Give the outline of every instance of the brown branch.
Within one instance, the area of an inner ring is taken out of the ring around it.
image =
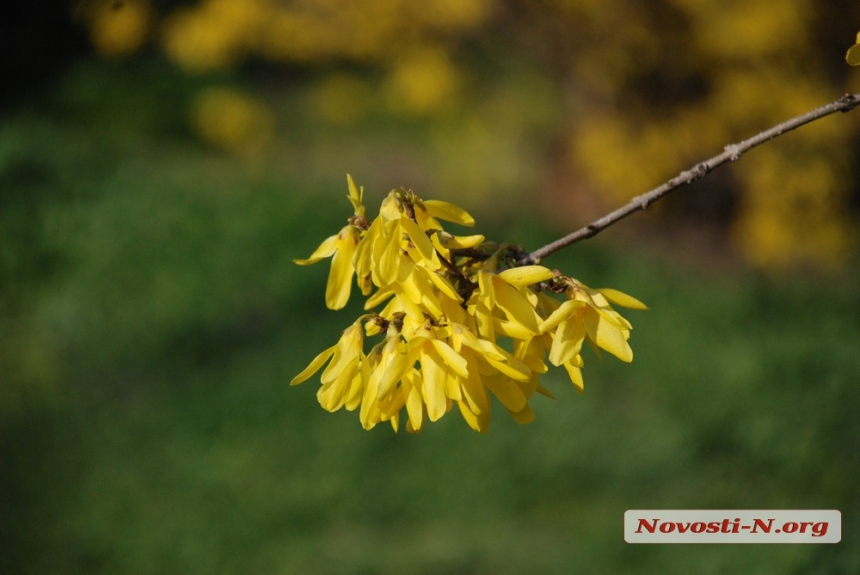
[[[579,241],[590,238],[622,219],[637,211],[646,209],[649,205],[678,188],[703,178],[713,170],[728,161],[735,162],[748,150],[806,124],[837,112],[849,112],[860,104],[860,94],[846,94],[836,101],[789,120],[760,133],[753,137],[738,143],[726,146],[721,154],[699,163],[658,187],[631,200],[624,206],[572,233],[540,248],[524,256],[519,263],[523,265],[538,262],[543,258],[561,249]]]

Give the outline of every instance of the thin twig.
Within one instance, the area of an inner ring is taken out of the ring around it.
[[[539,262],[543,258],[561,249],[579,241],[592,237],[620,220],[637,211],[646,209],[649,205],[678,188],[703,178],[713,170],[728,161],[736,161],[748,150],[806,124],[837,112],[849,112],[860,104],[860,94],[846,94],[836,101],[789,120],[760,133],[753,137],[738,143],[726,146],[721,154],[699,163],[658,187],[631,200],[624,206],[572,233],[525,255],[519,263],[526,264]]]

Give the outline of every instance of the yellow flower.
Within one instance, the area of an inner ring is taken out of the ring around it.
[[[464,325],[452,323],[451,343],[454,350],[466,360],[470,376],[459,381],[463,399],[458,401],[458,406],[466,422],[477,431],[484,432],[488,430],[490,415],[490,404],[487,390],[491,391],[514,417],[529,411],[527,403],[533,389],[529,390],[533,373],[527,365],[492,341],[480,338],[470,329]]]
[[[360,241],[360,232],[355,226],[349,225],[341,229],[339,233],[326,239],[307,259],[294,259],[295,263],[301,265],[309,265],[328,257],[332,257],[331,270],[328,278],[325,297],[327,308],[334,310],[342,309],[348,301],[351,291],[352,279],[355,273],[352,260]]]
[[[448,202],[437,200],[421,200],[417,198],[413,201],[415,207],[414,212],[415,221],[421,230],[430,236],[434,248],[444,257],[450,261],[451,256],[450,249],[466,249],[474,247],[482,243],[485,239],[483,235],[461,236],[455,236],[445,231],[439,220],[450,221],[468,227],[474,226],[475,222],[474,218],[464,210],[455,205]]]
[[[446,342],[439,338],[430,322],[426,321],[420,328],[413,330],[408,340],[403,338],[399,327],[393,322],[389,325],[385,343],[375,347],[368,357],[371,368],[361,405],[360,420],[367,430],[381,421],[393,419],[402,407],[406,406],[408,417],[408,431],[418,431],[422,428],[425,414],[430,421],[436,421],[450,409],[451,400],[462,400],[458,378],[469,377],[465,359],[454,351]]]
[[[418,214],[425,211],[413,193],[394,189],[384,200],[379,215],[370,226],[361,246],[355,255],[354,266],[360,276],[369,275],[375,285],[381,288],[394,284],[402,274],[401,267],[403,261],[400,257],[401,252],[405,252],[414,263],[424,265],[435,272],[442,267],[437,251],[440,246],[435,246],[426,232],[441,231],[441,226],[431,218],[418,218]],[[433,223],[437,224],[437,228],[427,228]]]
[[[309,265],[317,262],[325,258],[332,257],[331,270],[328,278],[325,297],[327,308],[334,310],[339,310],[346,306],[351,293],[352,279],[356,272],[353,262],[362,238],[362,229],[366,221],[364,217],[365,209],[362,203],[363,197],[363,189],[356,186],[351,176],[347,175],[349,190],[348,198],[354,207],[354,216],[350,218],[350,224],[342,228],[338,234],[328,237],[307,259],[295,259],[294,262],[299,265]],[[369,280],[366,276],[359,274],[358,281],[363,294],[368,296],[371,288]]]
[[[401,411],[406,410],[406,431],[419,433],[427,421],[438,421],[456,405],[467,424],[479,433],[489,430],[493,394],[516,422],[527,424],[535,417],[529,402],[535,393],[554,397],[539,381],[550,365],[563,366],[577,389],[583,390],[581,349],[585,341],[598,353],[601,348],[627,362],[633,359],[628,342],[631,324],[612,308],[612,304],[638,309],[648,309],[636,299],[612,289],[591,289],[576,280],[539,265],[518,266],[515,262],[522,248],[485,243],[482,235],[455,237],[442,228],[439,219],[473,226],[471,215],[450,203],[420,199],[411,190],[394,190],[383,200],[378,217],[370,224],[365,217],[363,190],[348,176],[349,197],[355,213],[340,233],[325,240],[310,258],[296,262],[306,264],[333,257],[325,301],[335,310],[347,304],[354,274],[365,296],[365,310],[382,306],[382,310],[366,314],[344,331],[338,343],[322,352],[291,382],[295,386],[323,368],[318,398],[322,407],[330,411],[359,409],[359,419],[365,430],[387,421],[398,431]],[[385,336],[364,355],[364,337]],[[563,302],[550,296],[564,293]]]
[[[391,331],[385,342],[374,347],[368,355],[368,364],[369,368],[365,370],[367,377],[362,399],[359,417],[362,426],[368,430],[373,428],[377,423],[392,418],[398,412],[404,400],[402,390],[397,390],[380,399],[378,390],[383,377],[389,369],[396,370],[402,366],[408,368],[402,342],[395,331]]]
[[[290,385],[297,385],[305,381],[322,368],[325,363],[329,362],[321,377],[322,385],[317,394],[321,406],[328,411],[336,411],[345,405],[349,411],[357,408],[365,382],[362,370],[367,361],[363,353],[363,331],[360,322],[365,318],[360,318],[345,330],[337,344],[325,350],[314,358],[308,366],[292,380]]]
[[[581,390],[583,386],[583,382],[580,370],[584,363],[580,354],[583,342],[587,340],[596,347],[606,350],[625,362],[632,362],[633,354],[628,342],[631,324],[611,307],[610,301],[623,306],[635,309],[648,309],[640,301],[616,290],[608,289],[592,289],[571,278],[562,277],[558,280],[566,285],[565,293],[568,299],[559,305],[548,303],[549,298],[543,300],[544,306],[553,308],[539,327],[540,334],[550,333],[553,339],[549,351],[549,360],[553,365],[565,367],[573,383]]]
[[[527,286],[552,278],[554,273],[541,266],[529,266],[521,268],[512,268],[497,274],[487,271],[477,272],[478,288],[475,301],[469,302],[475,305],[473,313],[479,321],[481,336],[493,341],[496,333],[517,339],[525,339],[539,332],[540,318],[536,312],[537,296],[533,291],[529,290]]]

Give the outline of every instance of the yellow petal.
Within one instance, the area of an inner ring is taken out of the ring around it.
[[[538,333],[538,328],[539,318],[534,309],[526,297],[514,287],[499,278],[493,277],[493,290],[495,297],[496,305],[504,311],[510,320],[520,323],[527,329],[536,334]]]
[[[469,331],[460,334],[462,337],[462,343],[479,353],[482,358],[487,359],[492,359],[496,361],[505,361],[504,350],[498,346],[492,341],[479,338]]]
[[[547,372],[549,368],[543,361],[543,353],[539,354],[530,350],[521,357],[518,358],[534,373],[542,374]]]
[[[584,382],[581,373],[581,368],[574,366],[570,362],[563,364],[571,380],[571,381],[580,393],[584,390]]]
[[[423,396],[427,409],[428,418],[432,421],[436,421],[444,415],[447,409],[447,399],[445,395],[445,380],[448,376],[447,372],[441,364],[436,361],[432,354],[422,352],[420,356],[422,378],[423,380]]]
[[[620,329],[628,331],[632,329],[631,323],[615,311],[609,308],[595,307],[597,308],[592,308],[599,313],[602,317]]]
[[[534,393],[536,389],[539,384],[539,374],[532,373],[530,379],[525,382],[517,382],[518,386],[526,397],[527,399],[531,397]]]
[[[342,230],[338,237],[337,244],[337,250],[334,254],[326,289],[326,304],[329,309],[338,310],[346,306],[351,292],[352,279],[354,272],[352,260],[359,241],[358,231],[348,226]]]
[[[461,324],[466,321],[467,312],[459,303],[463,300],[455,300],[448,297],[442,297],[441,301],[444,313],[450,325],[454,323]]]
[[[447,297],[457,302],[462,302],[462,298],[450,282],[438,273],[429,270],[423,266],[416,266],[416,272],[424,275],[429,278],[436,287]]]
[[[486,303],[487,307],[492,307],[496,305],[492,279],[494,274],[482,271],[478,273],[478,295]]]
[[[373,366],[362,397],[359,414],[359,418],[363,428],[368,430],[372,428],[381,421],[381,414],[380,403],[378,399],[378,382],[380,378],[377,374],[377,370],[386,368],[382,363],[383,347],[384,344],[379,344],[372,349],[368,356],[368,363]]]
[[[525,396],[516,384],[509,379],[497,376],[484,377],[484,383],[507,409],[513,412],[518,412],[525,408],[527,404],[527,400]]]
[[[425,414],[425,410],[421,392],[422,383],[417,371],[414,370],[404,378],[404,392],[406,395],[406,406],[409,422],[415,430],[420,430],[423,424],[423,419]]]
[[[345,408],[349,411],[353,411],[360,406],[362,396],[365,387],[370,378],[371,371],[370,362],[366,356],[362,353],[360,360],[361,369],[356,374],[353,379],[345,401]]]
[[[379,400],[380,410],[380,416],[382,420],[389,420],[397,415],[397,414],[403,407],[405,403],[405,397],[401,388],[398,388],[393,391],[395,392]]]
[[[373,288],[371,276],[369,274],[364,276],[358,276],[357,279],[360,290],[363,296],[368,296],[371,292]]]
[[[633,353],[622,330],[617,327],[606,320],[592,308],[586,308],[584,320],[585,326],[589,337],[596,345],[614,355],[623,361],[627,362],[631,362],[633,358]]]
[[[425,200],[423,203],[429,215],[436,218],[460,224],[469,227],[474,226],[475,220],[466,211],[459,207],[448,202],[437,200]]]
[[[397,281],[390,287],[397,293],[403,293],[412,303],[421,304],[422,292],[419,286],[414,280],[414,276],[413,272],[416,266],[412,260],[405,256],[401,256],[401,261],[399,265]]]
[[[462,401],[457,401],[457,404],[464,419],[473,430],[480,432],[486,432],[486,426],[482,426],[482,419],[479,415],[472,412],[466,402]]]
[[[469,310],[475,319],[476,327],[481,338],[492,341],[495,341],[494,322],[490,309],[482,302],[479,299],[474,306],[474,310]]]
[[[490,342],[485,342],[494,346],[496,354],[500,354],[504,357],[504,361],[497,360],[493,354],[484,354],[483,357],[486,361],[504,375],[515,380],[525,382],[530,380],[531,372],[526,365],[503,349]]]
[[[377,398],[381,399],[393,391],[394,388],[403,377],[415,364],[415,358],[410,354],[400,350],[396,350],[393,354],[384,371],[377,387]]]
[[[411,298],[404,290],[404,285],[398,283],[390,285],[397,297],[390,303],[396,303],[411,318],[416,322],[420,322],[424,320],[423,310],[420,305],[413,302]]]
[[[363,334],[360,323],[356,322],[344,331],[339,341],[336,345],[334,355],[330,363],[321,376],[321,382],[327,383],[340,376],[347,367],[353,360],[361,355],[363,344]]]
[[[530,338],[534,333],[520,323],[502,320],[494,320],[494,329],[496,333],[502,336],[522,340]]]
[[[553,272],[544,266],[534,265],[510,268],[499,273],[498,276],[508,283],[517,287],[524,287],[539,283],[550,279],[554,276]]]
[[[440,340],[435,339],[431,340],[433,346],[443,361],[443,363],[455,373],[463,378],[467,378],[469,374],[466,360],[451,347],[446,343]]]
[[[355,183],[351,175],[347,174],[348,187],[349,191],[348,197],[354,208],[356,215],[364,215],[364,206],[362,205],[363,199],[363,187],[358,187]]]
[[[371,309],[394,295],[394,292],[390,286],[383,288],[379,289],[375,294],[368,298],[363,309],[367,310]]]
[[[395,282],[398,276],[400,259],[401,229],[399,225],[393,225],[391,230],[387,230],[377,240],[373,248],[373,260],[375,263],[375,268],[377,284],[381,287],[389,285]]]
[[[480,375],[480,371],[476,359],[472,353],[467,352],[465,356],[469,370],[470,376],[461,381],[463,396],[467,403],[472,413],[477,415],[484,414],[488,414],[490,410],[489,398],[486,389],[482,383]]]
[[[359,418],[363,428],[367,430],[372,429],[380,420],[380,413],[376,396],[377,389],[371,378],[371,382],[366,386],[359,413]]]
[[[537,385],[536,391],[542,395],[543,395],[551,399],[556,399],[556,396],[550,391],[544,387],[540,384]]]
[[[456,401],[463,401],[463,396],[461,390],[461,382],[463,378],[461,378],[456,375],[449,372],[445,380],[445,394],[448,399]]]
[[[443,311],[440,302],[436,294],[433,283],[428,279],[426,275],[418,273],[412,273],[406,279],[402,280],[402,284],[405,290],[408,285],[414,286],[418,294],[418,301],[414,302],[419,304],[434,317],[442,317]]]
[[[555,328],[556,326],[570,317],[574,310],[585,305],[584,302],[577,300],[566,300],[539,325],[539,333],[543,334]]]
[[[646,305],[637,299],[622,292],[609,288],[602,288],[595,290],[603,295],[606,299],[615,304],[624,307],[632,309],[645,310],[649,309]]]
[[[404,320],[404,325],[411,322],[412,326],[420,325],[424,320],[424,309],[419,305],[411,301],[403,292],[403,288],[398,285],[394,285],[394,292],[397,296],[393,301],[397,302],[406,314],[406,318]]]
[[[384,231],[384,223],[382,218],[376,218],[365,233],[353,257],[353,265],[358,275],[363,276],[371,274],[373,259],[373,248]]]
[[[332,255],[336,252],[339,233],[324,240],[317,249],[313,252],[309,258],[305,259],[293,259],[294,263],[301,265],[309,265],[317,262]]]
[[[333,355],[337,346],[335,345],[325,350],[316,356],[306,368],[291,380],[290,386],[297,385],[305,381],[320,369],[325,362]]]
[[[553,341],[548,358],[553,365],[558,366],[568,361],[575,355],[580,352],[581,347],[586,334],[586,329],[581,320],[577,317],[572,317],[568,320],[561,323],[554,333]]]
[[[401,205],[397,198],[397,192],[393,189],[383,201],[380,207],[379,216],[384,219],[390,221],[388,222],[399,220],[402,213]]]
[[[440,230],[437,234],[438,239],[443,247],[450,250],[459,249],[469,249],[481,244],[485,241],[485,236],[481,235],[457,236]]]
[[[359,357],[354,357],[340,374],[337,378],[323,385],[318,391],[317,396],[319,402],[324,409],[331,412],[336,411],[342,407],[346,400],[350,385],[359,366]]]
[[[535,416],[533,411],[527,403],[526,406],[521,410],[517,412],[509,411],[509,413],[515,421],[523,425],[533,422]]]
[[[407,216],[403,215],[400,220],[400,224],[408,236],[412,243],[417,249],[423,259],[428,262],[439,261],[435,254],[435,250],[430,239],[421,229],[418,225]]]

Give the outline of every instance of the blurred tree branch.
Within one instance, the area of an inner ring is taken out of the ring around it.
[[[521,264],[537,263],[547,256],[565,247],[594,236],[603,230],[635,212],[646,209],[650,205],[674,190],[703,178],[716,168],[729,161],[735,162],[747,151],[797,128],[838,112],[848,112],[860,105],[860,94],[846,94],[837,100],[786,121],[738,143],[727,145],[722,153],[697,164],[661,185],[632,199],[624,206],[573,232],[526,255],[520,260]]]

